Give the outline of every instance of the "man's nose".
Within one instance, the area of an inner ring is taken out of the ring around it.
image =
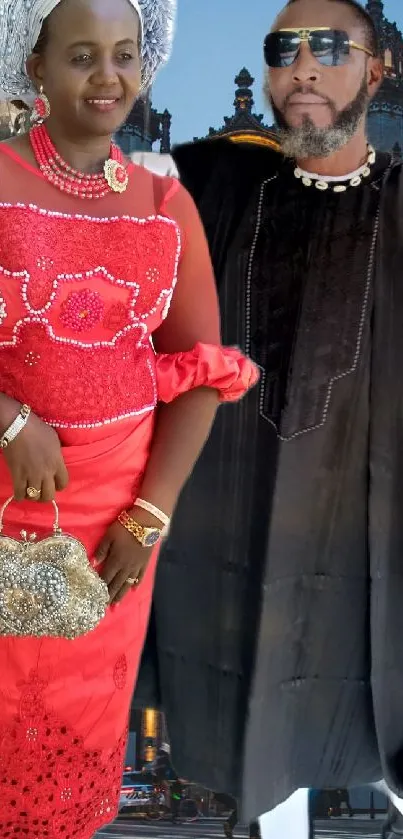
[[[315,82],[319,81],[321,75],[320,66],[314,57],[308,44],[306,43],[302,43],[298,54],[293,65],[293,81],[298,84],[309,82]]]

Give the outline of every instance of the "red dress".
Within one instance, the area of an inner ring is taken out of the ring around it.
[[[223,400],[238,399],[256,379],[256,369],[237,351],[220,348],[218,311],[214,280],[204,235],[192,199],[177,182],[132,166],[127,192],[97,201],[83,201],[58,192],[7,146],[0,146],[0,391],[24,402],[58,431],[70,477],[69,486],[58,498],[62,528],[84,542],[90,559],[109,524],[123,508],[130,507],[142,478],[152,438],[154,411],[158,400],[170,401],[178,394],[203,384],[217,388]],[[125,749],[128,714],[149,614],[156,560],[155,556],[140,587],[111,609],[96,630],[77,640],[1,637],[0,644],[0,838],[19,835],[34,839],[87,839],[116,815]],[[41,534],[50,531],[52,507],[25,502],[8,508],[4,532],[15,536],[22,528]],[[0,502],[13,493],[5,462],[0,459]]]

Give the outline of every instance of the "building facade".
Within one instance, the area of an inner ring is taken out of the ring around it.
[[[152,107],[151,94],[151,88],[144,97],[136,102],[134,107],[126,122],[117,133],[115,138],[117,143],[125,154],[129,155],[136,151],[152,151],[154,142],[160,141],[159,152],[164,153],[169,153],[171,145],[170,137],[171,123],[171,114],[166,110],[160,113]]]
[[[167,743],[169,739],[164,715],[158,711],[151,708],[146,708],[140,709],[133,706],[130,715],[129,727],[131,732],[136,734],[136,766],[139,768],[146,767],[154,762],[158,751],[162,743]]]
[[[115,136],[115,140],[125,154],[129,155],[135,151],[151,151],[154,143],[159,142],[159,152],[164,153],[169,153],[171,144],[170,138],[171,122],[171,114],[166,110],[161,113],[152,107],[151,90],[149,90],[144,98],[138,100],[135,105],[126,122]],[[0,141],[7,139],[15,134],[29,129],[29,112],[6,102],[0,102]]]
[[[384,3],[380,0],[368,0],[367,7],[375,23],[380,41],[384,60],[385,72],[384,82],[378,94],[370,107],[368,119],[368,126],[369,138],[375,147],[383,151],[392,151],[401,157],[403,146],[403,37],[396,23],[391,23],[384,14]]]
[[[0,102],[0,142],[10,138],[13,134],[17,133],[21,130],[25,130],[28,125],[28,112],[9,102]]]

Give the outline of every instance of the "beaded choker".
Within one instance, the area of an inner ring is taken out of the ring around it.
[[[313,186],[320,191],[325,191],[329,189],[337,193],[345,192],[350,187],[358,187],[361,183],[363,179],[368,178],[371,172],[371,166],[375,163],[376,153],[372,146],[368,145],[367,161],[358,169],[348,175],[341,177],[327,177],[306,171],[297,166],[294,170],[294,174],[296,178],[301,180],[302,184],[307,187]]]
[[[40,124],[31,129],[30,136],[31,144],[40,170],[45,178],[53,185],[60,190],[82,199],[97,199],[105,197],[110,192],[122,193],[126,190],[128,183],[128,172],[121,151],[115,144],[111,144],[110,156],[104,165],[103,173],[88,174],[78,171],[68,165],[58,153],[52,142],[44,124]]]

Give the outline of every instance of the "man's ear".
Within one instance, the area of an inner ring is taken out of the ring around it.
[[[371,98],[375,96],[382,84],[384,76],[384,65],[381,58],[372,57],[368,59],[367,66],[367,77],[368,91]]]

